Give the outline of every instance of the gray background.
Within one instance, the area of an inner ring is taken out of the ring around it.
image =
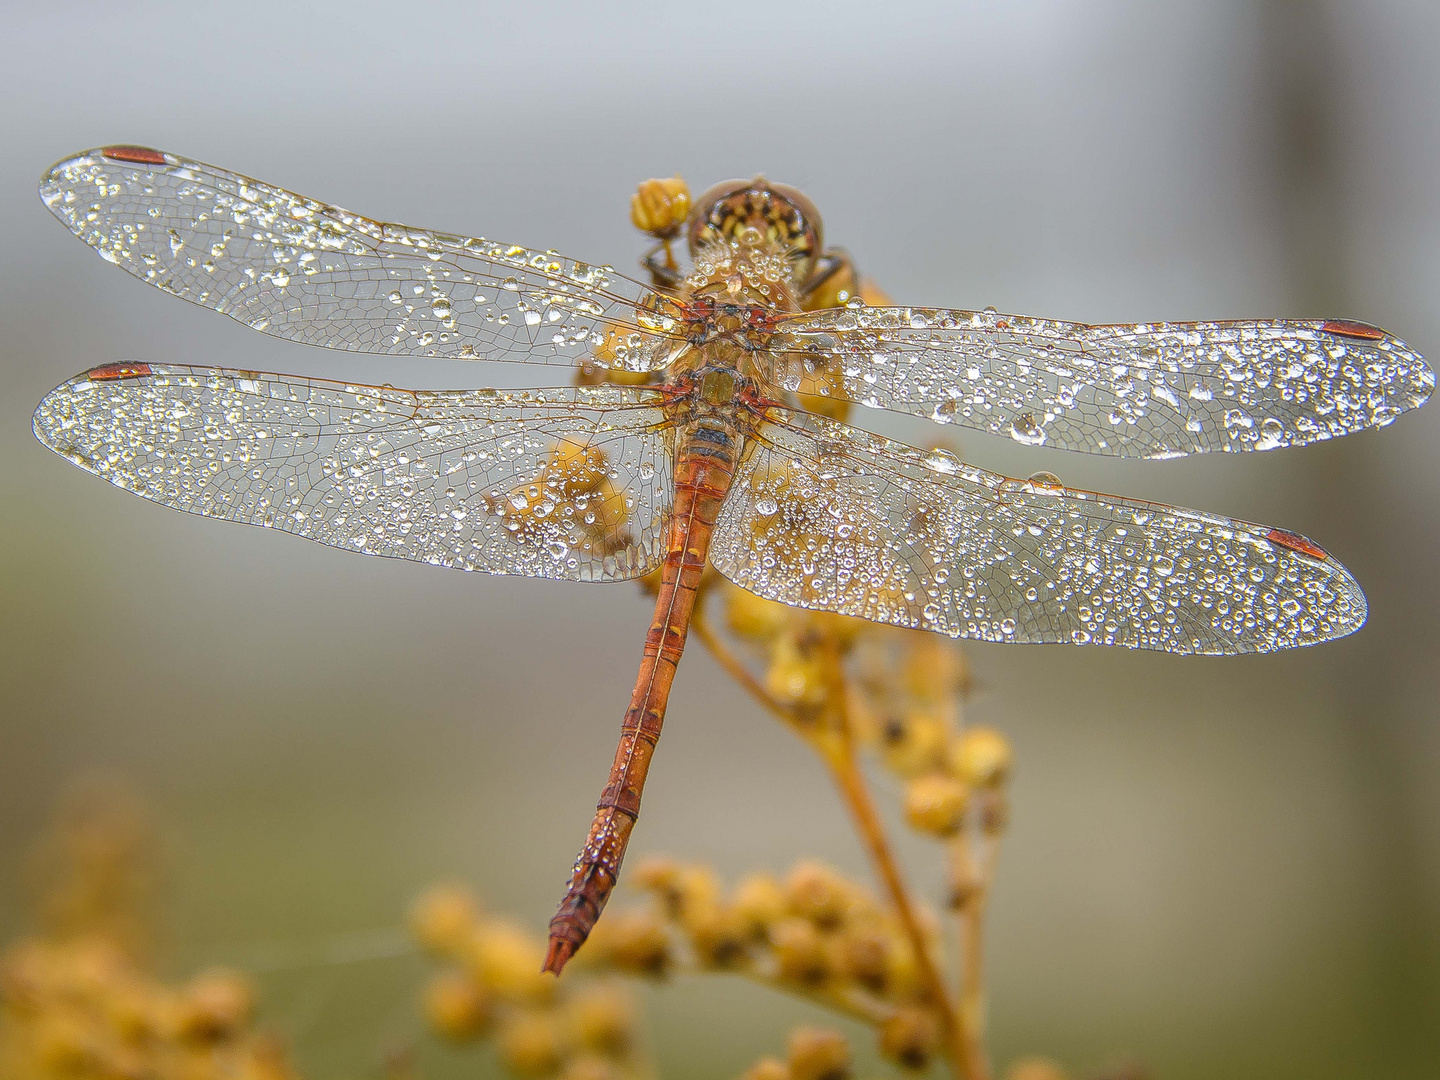
[[[539,930],[550,913],[600,788],[650,612],[637,589],[458,576],[164,512],[71,469],[32,440],[28,415],[45,390],[88,365],[119,358],[230,365],[428,386],[526,383],[535,371],[354,357],[281,344],[137,284],[70,239],[34,196],[35,179],[59,156],[104,142],[142,142],[211,161],[377,216],[627,265],[642,247],[626,216],[634,182],[679,171],[697,187],[758,171],[804,188],[825,213],[827,227],[898,300],[1099,321],[1236,316],[1344,316],[1382,323],[1426,353],[1439,354],[1440,8],[1420,2],[1021,2],[998,5],[793,5],[770,0],[607,10],[579,4],[7,4],[2,22],[0,507],[0,931],[22,924],[14,881],[25,847],[64,782],[97,766],[127,773],[157,806],[173,857],[167,965],[176,972],[218,960],[262,968],[270,1022],[288,1032],[308,1077],[365,1076],[418,1029],[411,995],[423,965],[409,957],[328,966],[314,961],[355,934],[397,926],[408,899],[435,877],[459,876]],[[983,689],[970,715],[1009,731],[1018,748],[1014,822],[992,908],[992,1028],[998,1058],[1045,1051],[1083,1070],[1132,1054],[1166,1077],[1432,1077],[1440,1054],[1440,728],[1436,724],[1440,413],[1431,408],[1386,430],[1303,451],[1165,463],[1111,462],[961,435],[963,452],[979,465],[1271,522],[1315,537],[1351,567],[1371,597],[1371,625],[1357,638],[1293,655],[1216,661],[1066,648],[972,647]],[[683,667],[635,846],[713,861],[727,876],[813,854],[862,875],[864,860],[821,771],[791,736],[760,716],[698,647]],[[647,995],[656,1057],[667,1075],[729,1076],[779,1043],[805,1007],[717,978]],[[903,851],[931,896],[941,883],[935,849],[907,839]],[[491,1064],[426,1047],[426,1075],[468,1075]],[[920,440],[922,424],[884,430]]]

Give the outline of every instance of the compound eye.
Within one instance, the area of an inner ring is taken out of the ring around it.
[[[741,239],[750,236],[769,236],[789,252],[795,275],[802,279],[808,274],[823,245],[820,216],[812,201],[797,189],[788,185],[770,183],[761,176],[750,180],[729,180],[713,186],[696,199],[688,240],[692,257],[702,245],[718,240]]]
[[[694,200],[688,240],[692,255],[699,243],[705,240],[712,240],[723,234],[727,220],[734,212],[724,205],[734,197],[746,191],[751,185],[752,181],[748,179],[731,179],[713,185]]]
[[[805,231],[813,235],[813,249],[817,254],[823,247],[823,225],[821,217],[812,200],[797,188],[781,183],[766,184],[773,193],[792,205],[799,214],[805,226]]]

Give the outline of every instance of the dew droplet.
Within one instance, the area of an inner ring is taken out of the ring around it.
[[[1043,427],[1037,423],[1033,415],[1028,412],[1015,418],[1010,427],[1010,433],[1015,440],[1028,445],[1039,445],[1045,443],[1046,435]]]
[[[924,464],[932,471],[946,475],[951,475],[955,474],[960,464],[959,458],[951,452],[942,448],[935,448],[925,457]]]
[[[1284,426],[1278,419],[1272,417],[1264,420],[1261,424],[1258,438],[1255,443],[1255,450],[1267,450],[1279,447],[1283,444]]]

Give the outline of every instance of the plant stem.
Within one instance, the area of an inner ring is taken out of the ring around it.
[[[893,1008],[864,995],[835,988],[810,988],[786,981],[752,964],[721,968],[708,968],[692,963],[686,963],[674,968],[678,973],[695,975],[728,974],[744,978],[759,985],[800,998],[877,1027],[893,1016]]]
[[[992,877],[997,840],[989,839],[989,857],[975,860],[970,846],[971,838],[962,834],[951,845],[952,880],[968,891],[956,909],[961,978],[959,1013],[970,1080],[989,1080],[990,1074],[988,1058],[985,1049],[985,1017],[983,949],[983,924]]]
[[[741,684],[761,706],[788,726],[798,730],[800,726],[794,711],[773,698],[761,683],[714,632],[704,614],[704,609],[698,606],[692,617],[690,629],[701,641],[731,677]]]
[[[925,939],[924,931],[855,756],[847,690],[838,646],[831,635],[822,635],[831,673],[830,700],[835,722],[832,731],[817,733],[806,728],[795,711],[775,699],[734,653],[714,633],[700,609],[696,611],[690,627],[720,663],[765,709],[805,737],[821,754],[854,820],[873,865],[888,895],[914,952],[919,973],[939,1018],[952,1068],[961,1080],[988,1078],[988,1069],[977,1075],[972,1071],[963,1022]]]
[[[833,673],[830,700],[835,713],[837,738],[822,751],[833,776],[852,815],[878,875],[884,885],[912,947],[921,976],[940,1021],[953,1070],[960,1080],[978,1080],[972,1068],[963,1015],[959,1015],[928,944],[921,923],[854,752],[854,741],[843,670],[834,640],[826,641]]]

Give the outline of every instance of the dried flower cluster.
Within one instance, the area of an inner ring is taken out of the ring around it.
[[[149,937],[148,901],[153,880],[153,840],[143,813],[123,789],[108,784],[87,786],[73,794],[36,854],[39,933],[11,945],[0,958],[0,1076],[8,1080],[293,1080],[281,1044],[252,1029],[253,992],[240,975],[217,971],[203,974],[180,986],[165,985],[145,965],[145,945]]]
[[[412,911],[411,928],[422,946],[445,964],[424,992],[424,1011],[435,1031],[455,1042],[494,1040],[506,1070],[518,1077],[558,1076],[567,1080],[623,1080],[648,1074],[639,1055],[634,1006],[624,987],[613,980],[558,981],[541,972],[544,942],[507,920],[483,913],[471,895],[463,889],[441,886],[423,896]]]

